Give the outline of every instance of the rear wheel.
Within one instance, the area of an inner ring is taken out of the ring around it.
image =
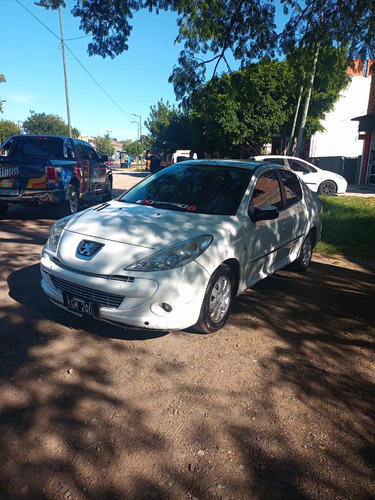
[[[107,202],[111,200],[112,198],[112,180],[111,178],[108,184],[107,189],[104,194],[102,200],[104,201],[102,202]]]
[[[214,333],[224,326],[229,316],[233,297],[234,281],[234,277],[232,272],[229,267],[223,264],[215,270],[208,284],[202,304],[200,315],[197,323],[195,326],[201,333]]]
[[[71,184],[68,189],[65,202],[58,209],[58,213],[61,218],[65,216],[74,214],[78,212],[79,208],[79,195],[77,187],[75,185]]]
[[[0,216],[4,215],[7,211],[9,206],[7,205],[9,204],[0,204]]]
[[[328,181],[323,181],[320,185],[318,191],[319,194],[327,196],[332,196],[336,194],[337,190],[337,188],[334,182],[332,181],[326,180]]]
[[[312,235],[308,234],[305,239],[300,250],[300,252],[296,260],[290,264],[290,268],[294,271],[300,272],[307,270],[310,264],[312,256],[313,250],[313,242]]]

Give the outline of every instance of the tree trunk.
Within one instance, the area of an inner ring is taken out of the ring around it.
[[[292,154],[294,141],[295,134],[295,130],[299,111],[302,97],[303,89],[304,91],[304,87],[305,86],[301,85],[297,104],[294,119],[290,136],[290,139],[287,154],[288,155],[290,156]]]
[[[311,95],[315,77],[317,63],[319,54],[320,46],[320,41],[318,41],[317,44],[313,63],[308,90],[305,102],[303,112],[298,138],[296,150],[296,154],[297,158],[300,155],[303,144],[305,128],[310,103]]]

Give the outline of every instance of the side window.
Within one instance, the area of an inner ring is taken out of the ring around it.
[[[100,161],[99,157],[96,151],[88,144],[86,146],[88,158],[91,160],[96,161]]]
[[[86,147],[84,143],[78,142],[77,145],[76,143],[77,151],[81,160],[89,160],[90,158]]]
[[[302,163],[297,160],[290,160],[289,158],[288,162],[290,167],[293,171],[300,172],[309,172],[309,169]]]
[[[271,205],[276,206],[280,211],[283,207],[282,199],[279,182],[275,171],[271,170],[261,175],[256,184],[252,197],[250,207],[250,213],[265,206]]]
[[[281,177],[282,183],[285,189],[286,202],[288,207],[296,203],[302,199],[302,191],[300,183],[296,175],[292,172],[284,170],[281,173]]]

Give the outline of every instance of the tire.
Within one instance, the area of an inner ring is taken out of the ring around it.
[[[308,234],[305,239],[300,250],[300,252],[296,260],[291,263],[290,268],[292,271],[302,272],[307,270],[310,264],[312,256],[313,248],[313,242],[312,235]]]
[[[233,298],[234,282],[234,277],[232,272],[229,267],[223,264],[215,270],[211,277],[206,289],[198,321],[194,327],[202,333],[213,333],[219,330],[224,326],[228,319]]]
[[[73,184],[71,184],[68,189],[65,202],[58,207],[58,215],[61,217],[74,214],[79,211],[79,195],[77,187]]]
[[[4,214],[7,212],[9,205],[7,204],[0,204],[0,216],[6,215]]]
[[[109,188],[104,194],[102,198],[103,203],[104,202],[107,202],[111,200],[112,198],[112,180],[110,180],[109,184]]]
[[[337,192],[337,188],[336,184],[332,181],[326,180],[328,181],[323,181],[320,185],[318,189],[318,194],[328,196],[332,196],[336,194]]]

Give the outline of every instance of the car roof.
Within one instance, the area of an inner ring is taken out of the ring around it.
[[[264,168],[264,162],[259,162],[251,160],[225,160],[219,159],[221,160],[209,159],[203,159],[199,160],[186,160],[178,164],[181,165],[205,165],[209,166],[211,165],[224,166],[229,167],[242,168],[254,171],[260,168]],[[275,164],[276,167],[280,168],[280,165]]]

